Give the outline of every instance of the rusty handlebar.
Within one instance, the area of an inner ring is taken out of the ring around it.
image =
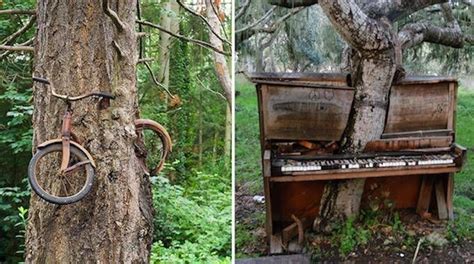
[[[96,96],[108,99],[115,99],[115,96],[108,92],[102,91],[97,92],[93,92],[73,97],[70,97],[66,95],[63,95],[56,93],[53,87],[51,87],[51,92],[53,96],[67,101],[76,101],[81,100],[88,97],[95,96]],[[51,85],[51,82],[45,78],[37,77],[33,76],[32,79],[37,82],[49,85]]]

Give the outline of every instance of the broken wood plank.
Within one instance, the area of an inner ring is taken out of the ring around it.
[[[448,219],[448,210],[446,200],[445,189],[444,184],[442,178],[440,178],[440,177],[436,179],[435,184],[435,192],[436,200],[438,215],[439,219],[442,220]]]
[[[423,176],[422,182],[419,193],[416,211],[420,216],[424,217],[427,215],[429,208],[430,205],[433,188],[434,181],[434,177],[427,176]]]
[[[454,175],[455,174],[451,173],[448,175],[447,182],[447,187],[446,196],[447,206],[448,216],[449,220],[454,220],[454,212],[453,203],[454,183]]]
[[[280,233],[276,233],[278,234],[271,235],[270,240],[270,254],[279,254],[283,253],[283,246]]]

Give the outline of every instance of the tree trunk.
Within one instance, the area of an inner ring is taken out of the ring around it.
[[[158,75],[158,81],[162,83],[165,87],[169,87],[169,70],[170,66],[169,63],[170,59],[171,43],[171,36],[164,32],[160,32],[160,52],[159,56],[160,68]],[[164,9],[168,11],[172,11],[175,15],[166,14],[161,17],[161,26],[170,31],[174,33],[177,33],[179,29],[179,20],[177,16],[179,15],[179,6],[176,0],[171,0],[165,4]]]
[[[357,5],[352,1],[337,1],[321,0],[320,4],[324,12],[329,18],[336,29],[352,47],[351,65],[352,83],[355,89],[355,96],[346,130],[344,134],[344,145],[342,151],[346,153],[359,153],[363,151],[367,142],[380,138],[384,128],[390,88],[396,68],[395,54],[390,25],[382,21],[373,20],[364,15]],[[313,227],[317,230],[329,232],[332,228],[331,224],[349,217],[354,216],[359,213],[361,199],[365,183],[365,178],[355,180],[332,181],[326,185],[321,201],[320,212],[320,217],[315,220]]]
[[[93,91],[109,91],[117,97],[107,109],[99,110],[96,99],[87,99],[73,104],[73,130],[83,145],[93,156],[97,165],[92,191],[81,201],[70,205],[58,206],[43,201],[35,194],[31,196],[26,243],[26,263],[143,263],[148,262],[152,238],[153,211],[149,178],[145,177],[134,154],[133,144],[136,137],[133,122],[138,112],[136,82],[137,42],[134,27],[136,1],[128,0],[109,3],[110,8],[116,12],[123,25],[123,30],[118,30],[120,23],[115,22],[103,11],[101,1],[38,1],[37,13],[38,27],[36,39],[34,75],[46,77],[53,83],[57,92],[73,96]],[[34,146],[49,139],[58,137],[61,126],[61,118],[66,106],[63,102],[51,96],[50,88],[38,84],[34,88],[34,113],[33,118]]]
[[[391,51],[375,54],[369,58],[356,55],[352,57],[352,63],[355,67],[352,72],[353,84],[355,88],[355,94],[350,116],[346,130],[344,134],[345,145],[343,147],[343,152],[348,153],[358,153],[362,152],[367,142],[380,138],[384,128],[386,113],[388,106],[388,98],[393,77],[396,67],[394,55]],[[358,215],[362,195],[365,183],[365,179],[354,179],[356,180],[334,181],[329,183],[325,188],[321,202],[320,213],[320,219],[316,219],[315,226],[316,229],[327,229],[322,231],[329,231],[332,227],[327,223],[334,223],[347,217]]]
[[[230,157],[231,153],[232,123],[232,113],[231,109],[232,105],[232,82],[228,65],[225,55],[221,54],[217,52],[213,52],[214,66],[216,74],[221,86],[224,91],[227,102],[226,113],[225,136],[225,141],[224,152],[226,157]],[[222,36],[219,18],[217,14],[215,13],[219,11],[219,6],[213,6],[212,2],[210,2],[215,0],[206,0],[206,5],[207,17],[210,27],[211,27]],[[224,50],[223,47],[223,42],[209,29],[209,40],[212,45],[220,50]]]

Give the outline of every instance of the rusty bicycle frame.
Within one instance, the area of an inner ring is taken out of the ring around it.
[[[41,197],[50,202],[58,204],[67,204],[76,202],[83,198],[90,190],[95,172],[96,165],[92,156],[80,143],[72,131],[72,117],[73,113],[72,106],[72,102],[81,100],[90,97],[99,97],[101,101],[98,103],[103,103],[108,106],[110,99],[116,99],[113,95],[107,92],[93,92],[73,97],[56,93],[53,86],[50,93],[55,97],[64,100],[67,106],[62,120],[61,137],[44,142],[37,147],[38,151],[33,157],[29,167],[29,179],[34,191]],[[72,172],[84,165],[90,164],[92,167],[92,179],[89,179],[87,188],[83,188],[79,193],[66,197],[57,197],[46,192],[38,183],[33,168],[38,160],[43,156],[49,153],[48,147],[54,147],[58,148],[57,144],[61,144],[61,157],[60,174]],[[147,152],[146,148],[139,149],[139,144],[135,143],[136,155],[142,168],[147,175],[154,174],[160,172],[168,155],[172,148],[172,143],[171,138],[165,128],[155,121],[146,119],[136,119],[134,123],[137,135],[137,142],[143,143],[144,139],[142,133],[145,130],[151,130],[161,139],[162,149],[160,162],[152,169],[147,168],[146,161]],[[85,155],[86,159],[79,162],[69,167],[71,155],[71,144]],[[50,85],[50,82],[46,79],[33,76],[33,80],[37,82]],[[43,153],[37,157],[38,152],[44,149]]]

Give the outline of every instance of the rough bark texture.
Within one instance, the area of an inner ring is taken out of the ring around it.
[[[213,54],[214,66],[217,77],[224,91],[227,100],[229,104],[232,104],[232,83],[228,66],[226,58],[223,54],[216,52],[212,52]],[[207,18],[210,25],[216,32],[220,32],[220,23],[219,18],[215,12],[214,8],[217,10],[216,6],[213,8],[211,1],[215,0],[206,0],[206,6]],[[224,50],[222,41],[214,34],[209,30],[209,41],[212,45],[220,50]]]
[[[137,60],[137,42],[134,27],[136,1],[109,1],[110,8],[115,11],[125,27],[119,31],[116,24],[103,11],[101,1],[38,1],[37,13],[38,25],[36,42],[34,75],[49,78],[58,93],[73,95],[99,90],[109,91],[117,97],[106,110],[98,110],[96,99],[88,99],[74,104],[73,130],[94,158],[97,165],[95,182],[91,193],[78,203],[64,206],[49,204],[33,193],[30,205],[26,244],[26,263],[143,263],[148,261],[152,235],[152,205],[149,179],[144,175],[134,154],[133,143],[136,137],[133,123],[138,111],[135,81],[135,67]],[[65,105],[62,101],[51,97],[49,89],[37,84],[34,88],[34,146],[49,139],[58,137]]]
[[[362,151],[368,141],[380,138],[384,128],[390,88],[396,68],[395,59],[395,54],[390,25],[383,21],[372,19],[365,15],[355,2],[350,1],[319,1],[322,8],[337,30],[353,48],[350,59],[353,84],[356,91],[348,125],[344,134],[345,140],[343,151],[349,153],[357,153]],[[326,186],[321,202],[320,219],[315,220],[315,228],[321,228],[330,227],[329,223],[334,220],[355,215],[359,212],[360,203],[365,182],[364,178],[359,180],[335,181]]]

